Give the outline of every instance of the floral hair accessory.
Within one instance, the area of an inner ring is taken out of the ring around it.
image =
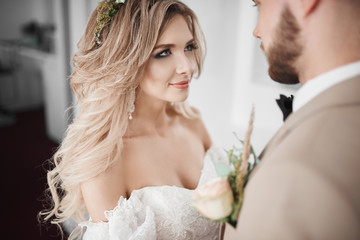
[[[97,25],[94,32],[95,37],[94,39],[95,43],[99,46],[101,43],[100,34],[104,27],[108,25],[118,10],[119,10],[120,6],[125,4],[127,0],[107,0],[104,2],[99,2],[97,8]]]

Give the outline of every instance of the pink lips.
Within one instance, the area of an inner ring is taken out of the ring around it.
[[[183,81],[179,82],[171,84],[170,85],[178,89],[187,89],[189,86],[189,81]]]

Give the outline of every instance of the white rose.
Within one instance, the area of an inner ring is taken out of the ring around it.
[[[233,195],[230,185],[227,178],[218,178],[211,181],[203,186],[198,190],[194,192],[193,199],[193,203],[197,210],[206,217],[212,220],[219,220],[224,218],[230,215],[232,211]]]

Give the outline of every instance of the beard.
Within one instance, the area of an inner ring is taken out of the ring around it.
[[[267,53],[267,59],[269,64],[269,68],[268,72],[270,76],[274,81],[285,84],[295,84],[299,83],[299,78],[298,73],[294,66],[295,62],[302,53],[302,45],[298,42],[300,33],[300,28],[298,23],[294,15],[293,15],[288,7],[285,7],[281,15],[280,23],[278,25],[275,31],[275,36],[273,44],[269,46],[269,49]]]

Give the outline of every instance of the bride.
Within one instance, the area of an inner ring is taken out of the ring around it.
[[[69,127],[64,141],[54,156],[55,167],[48,173],[48,182],[53,204],[51,209],[42,213],[46,220],[52,219],[52,223],[59,224],[71,218],[80,223],[69,239],[78,237],[82,228],[83,239],[218,239],[219,225],[201,217],[191,205],[191,195],[193,190],[216,176],[213,163],[222,157],[219,151],[211,146],[211,140],[197,111],[186,104],[193,75],[200,74],[204,56],[204,41],[197,19],[192,10],[177,0],[130,0],[123,2],[109,0],[98,4],[98,10],[91,15],[84,34],[78,45],[78,50],[73,57],[74,72],[71,77],[71,86],[81,104],[79,113]],[[91,219],[84,219],[89,215]]]

